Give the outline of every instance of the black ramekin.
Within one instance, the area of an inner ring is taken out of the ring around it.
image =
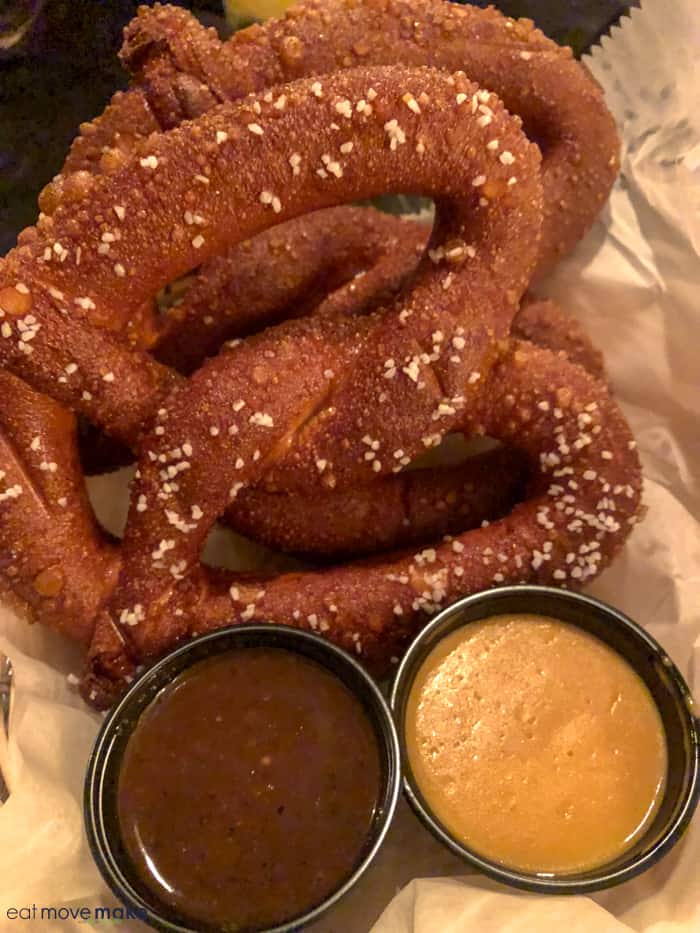
[[[387,704],[372,679],[350,655],[317,636],[274,623],[231,627],[200,637],[169,654],[144,673],[133,685],[107,717],[97,738],[88,766],[84,791],[84,814],[87,837],[97,867],[114,894],[134,915],[155,929],[169,933],[213,933],[219,928],[186,919],[161,902],[138,878],[121,839],[117,810],[117,785],[125,748],[141,715],[163,688],[192,665],[216,655],[250,647],[274,647],[296,652],[314,660],[335,674],[360,700],[375,730],[381,761],[381,785],[377,808],[366,844],[351,875],[326,899],[304,914],[269,929],[264,933],[290,933],[317,919],[355,885],[373,860],[385,837],[393,816],[401,788],[399,744],[392,717]]]
[[[437,615],[413,642],[398,669],[391,692],[391,703],[401,746],[405,793],[416,814],[436,837],[475,868],[499,882],[533,892],[559,894],[584,894],[622,883],[650,868],[678,842],[694,813],[700,793],[700,722],[694,714],[691,693],[681,674],[661,646],[645,631],[621,612],[595,599],[555,588],[519,585],[486,591],[463,599]],[[406,703],[415,675],[428,654],[445,635],[466,624],[509,613],[533,613],[551,617],[577,626],[602,640],[626,659],[647,685],[658,707],[666,733],[668,749],[668,772],[665,792],[657,815],[647,831],[632,848],[604,866],[575,873],[528,873],[511,869],[472,850],[455,839],[434,815],[415,781],[406,753],[405,726]]]

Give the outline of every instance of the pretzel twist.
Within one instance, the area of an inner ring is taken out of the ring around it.
[[[92,181],[89,212],[81,199],[65,204],[38,224],[0,266],[0,304],[6,317],[0,360],[9,372],[86,416],[131,446],[140,455],[116,589],[111,578],[119,558],[104,542],[105,575],[84,688],[89,701],[104,706],[141,664],[191,634],[236,621],[265,617],[322,631],[382,670],[423,619],[447,600],[494,583],[532,579],[579,585],[600,571],[617,551],[638,513],[641,480],[629,430],[606,389],[580,368],[545,350],[508,340],[510,326],[536,263],[542,201],[538,153],[495,97],[458,75],[395,67],[338,72],[318,82],[304,79],[268,95],[214,108],[191,123],[151,138],[117,173]],[[405,285],[384,307],[362,316],[334,313],[287,321],[227,349],[184,380],[118,335],[162,286],[273,224],[324,207],[390,190],[416,190],[435,198],[438,213],[428,252]],[[509,516],[436,547],[263,582],[206,570],[197,561],[212,523],[245,487],[312,494],[314,489],[343,491],[400,470],[454,429],[495,436],[522,453],[534,475],[527,497]],[[16,509],[26,490],[18,481],[0,493]],[[81,513],[87,505],[72,488],[67,503]],[[62,483],[64,462],[57,457],[47,468]],[[478,106],[487,106],[491,120],[485,125]]]
[[[83,196],[90,186],[90,173],[117,170],[137,142],[157,129],[169,129],[219,104],[297,78],[325,74],[350,67],[397,64],[436,67],[452,72],[462,69],[471,80],[499,95],[508,109],[522,118],[527,135],[541,147],[544,219],[537,274],[543,274],[578,242],[600,211],[619,169],[619,142],[614,122],[604,103],[602,91],[587,71],[573,59],[570,48],[557,46],[528,20],[513,20],[490,8],[485,10],[436,0],[304,0],[278,19],[237,32],[224,44],[185,10],[169,6],[143,7],[127,29],[122,59],[137,81],[132,91],[118,94],[100,119],[82,127],[63,172],[43,195],[42,210],[50,212],[59,201]],[[481,111],[478,117],[488,121],[489,112]]]
[[[344,427],[378,429],[388,445],[417,453],[423,444],[415,435],[447,430],[456,416],[432,418],[436,398],[474,395],[478,389],[468,374],[487,370],[495,339],[506,336],[534,264],[541,206],[537,149],[525,140],[495,98],[460,76],[389,68],[328,75],[323,96],[317,97],[309,80],[285,88],[286,109],[255,100],[223,106],[185,127],[151,138],[148,156],[137,156],[113,180],[107,175],[92,193],[90,213],[80,203],[68,205],[23,236],[23,245],[7,256],[1,269],[12,334],[0,343],[0,361],[11,371],[134,446],[157,401],[175,384],[175,375],[99,327],[117,305],[126,319],[163,286],[229,245],[306,211],[395,189],[418,188],[434,195],[440,203],[433,239],[435,262],[426,258],[414,275],[411,291],[399,296],[386,314],[337,324],[345,332],[330,349],[324,372],[348,356],[358,361],[351,381],[323,377],[311,407],[326,409],[285,458],[285,488],[308,489],[310,475],[326,486],[373,478],[363,463],[361,441],[352,442],[338,468],[318,475],[316,460],[334,460],[334,433],[345,434]],[[409,356],[414,370],[429,382],[428,392],[410,391],[422,380],[387,380],[383,375],[390,350],[398,360]],[[435,355],[432,334],[441,326],[449,330],[461,325],[467,335],[457,363],[447,345]],[[374,425],[372,409],[380,392],[407,412],[403,423]],[[481,128],[469,102],[475,97],[492,102],[493,126]],[[519,175],[512,185],[513,164],[505,165],[486,145],[494,131],[517,165]],[[338,173],[317,174],[329,152],[343,159]],[[424,100],[421,114],[413,113],[402,100],[407,95]],[[28,315],[35,334],[29,353],[23,335]],[[188,226],[182,206],[204,219],[204,224]],[[297,176],[288,159],[303,151],[303,164]],[[450,113],[456,128],[447,141],[442,124]],[[67,382],[58,382],[67,365],[79,367]],[[371,90],[376,95],[373,106],[356,109]],[[264,126],[263,136],[248,130],[251,123]],[[308,141],[307,125],[318,127],[314,140]],[[349,141],[353,148],[345,155],[338,150]],[[192,161],[192,138],[200,151]]]
[[[158,360],[188,374],[198,367],[205,356],[214,355],[225,341],[246,337],[268,326],[312,312],[317,315],[357,315],[392,298],[409,274],[413,273],[426,247],[431,227],[366,208],[343,206],[308,214],[264,232],[203,264],[166,314],[150,349]]]
[[[641,480],[633,439],[622,416],[604,387],[579,367],[546,350],[515,342],[507,347],[461,427],[467,433],[486,433],[517,449],[526,458],[533,476],[526,498],[504,518],[429,547],[319,571],[284,574],[273,579],[237,577],[203,568],[188,572],[199,545],[189,534],[181,537],[159,524],[159,514],[143,513],[155,520],[137,551],[133,540],[131,572],[125,575],[112,603],[114,609],[100,617],[91,649],[92,672],[85,682],[86,695],[99,704],[108,702],[121,678],[133,676],[137,662],[155,657],[184,638],[238,621],[273,620],[319,631],[358,654],[375,672],[384,673],[423,621],[443,605],[469,593],[506,583],[535,582],[580,587],[606,567],[639,516]],[[187,494],[199,502],[197,514],[209,512],[211,483],[199,460],[187,473]],[[163,567],[160,578],[153,570],[154,561]],[[130,559],[128,534],[124,560]],[[158,539],[160,532],[174,537]],[[173,582],[162,579],[169,572]]]
[[[225,341],[240,339],[283,320],[311,313],[318,315],[362,315],[390,300],[414,271],[427,246],[430,228],[426,223],[369,209],[345,206],[312,213],[273,228],[203,264],[195,276],[176,286],[177,297],[147,344],[157,359],[188,375],[198,367],[205,356],[214,355]],[[551,302],[527,294],[511,326],[514,335],[557,350],[565,350],[570,359],[605,379],[603,360],[580,325]]]
[[[160,360],[166,355],[179,371],[193,371],[209,349],[231,338],[240,339],[284,317],[300,317],[311,304],[313,314],[362,314],[392,293],[414,271],[427,241],[429,229],[425,224],[381,214],[368,208],[331,208],[278,226],[203,266],[193,283],[186,289],[154,350]],[[277,549],[321,557],[345,557],[413,544],[477,525],[483,519],[496,517],[515,502],[522,480],[522,465],[511,451],[497,451],[452,469],[422,470],[394,480],[312,496],[267,493],[259,489],[246,490],[227,511],[225,520],[235,529]],[[511,334],[565,354],[593,374],[605,378],[602,357],[578,323],[551,302],[527,298],[514,319]],[[328,293],[320,300],[320,288]]]

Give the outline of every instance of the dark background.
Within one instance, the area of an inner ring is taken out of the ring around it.
[[[130,0],[0,0],[0,256],[13,246],[18,232],[37,218],[36,198],[41,189],[59,169],[80,123],[100,113],[114,91],[126,82],[116,57],[121,41],[121,32],[139,4]],[[550,37],[572,46],[578,55],[587,49],[627,10],[630,4],[609,0],[501,0],[495,3],[507,15],[531,17]],[[194,10],[201,19],[225,32],[221,0],[196,0],[177,4]],[[489,5],[475,0],[478,6]]]

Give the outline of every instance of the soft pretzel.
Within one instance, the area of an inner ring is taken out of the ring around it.
[[[397,290],[397,285],[415,270],[430,230],[425,224],[381,214],[370,208],[341,207],[319,212],[280,225],[205,265],[184,294],[169,324],[164,343],[171,361],[180,370],[191,371],[202,362],[206,348],[219,347],[223,339],[244,337],[285,316],[300,316],[315,301],[311,314],[360,314]],[[421,470],[395,481],[387,480],[348,490],[292,495],[253,489],[243,492],[226,512],[225,519],[235,529],[277,549],[327,558],[360,554],[412,544],[475,525],[512,505],[522,484],[522,465],[510,450],[491,453],[451,470]],[[511,334],[566,355],[595,375],[604,378],[602,357],[579,324],[552,302],[528,296],[513,321]],[[163,360],[162,344],[157,344],[153,351]]]
[[[349,67],[395,64],[438,67],[451,72],[461,69],[474,81],[496,93],[510,111],[522,118],[527,135],[541,147],[545,213],[537,273],[542,274],[577,243],[600,211],[619,169],[618,136],[599,86],[573,58],[569,47],[559,47],[527,20],[513,20],[490,8],[485,10],[438,0],[304,0],[278,19],[240,31],[223,44],[212,29],[204,29],[188,11],[170,6],[143,7],[128,28],[121,59],[137,80],[134,89],[117,95],[100,119],[84,126],[63,171],[42,197],[42,209],[49,212],[63,199],[81,197],[90,187],[90,173],[117,170],[135,143],[157,129],[168,129],[223,102],[300,77],[323,74]],[[485,110],[478,115],[485,123],[490,115]]]
[[[222,106],[182,128],[152,138],[116,177],[105,176],[92,193],[89,212],[81,202],[66,205],[52,217],[43,217],[0,265],[0,303],[7,313],[8,337],[0,341],[0,363],[133,446],[157,403],[177,381],[173,373],[101,328],[117,305],[124,319],[141,309],[161,287],[234,243],[303,212],[393,189],[416,188],[434,195],[440,204],[430,252],[415,273],[410,290],[399,295],[386,313],[339,324],[344,332],[328,350],[322,393],[312,404],[325,409],[285,461],[287,488],[309,489],[309,468],[323,486],[370,478],[359,437],[340,463],[320,476],[315,465],[320,458],[332,463],[336,430],[369,428],[385,436],[386,443],[417,453],[423,444],[416,435],[447,430],[457,417],[444,412],[437,423],[433,418],[436,397],[476,394],[478,379],[467,380],[472,372],[486,373],[496,339],[506,336],[535,261],[541,204],[537,149],[527,142],[494,96],[458,76],[430,71],[389,68],[340,72],[326,77],[320,97],[314,81],[302,81],[281,90],[286,107],[255,99]],[[380,393],[406,412],[404,419],[377,424],[373,408]],[[407,357],[412,378],[385,379],[389,350],[398,361]],[[347,356],[357,361],[352,380],[337,380],[331,367]],[[471,101],[489,101],[493,124],[483,127]],[[456,326],[464,329],[464,345],[457,353],[447,339]],[[436,351],[433,334],[444,328],[445,344]],[[406,105],[404,98],[423,101],[419,115]],[[454,124],[447,140],[443,125],[448,115]],[[499,151],[486,148],[491,138],[499,138]],[[187,223],[194,212],[204,223]],[[391,472],[388,462],[373,472]],[[416,389],[425,377],[428,391]],[[508,151],[507,165],[497,154]],[[252,375],[258,385],[264,371]]]
[[[495,97],[464,78],[426,69],[381,68],[343,72],[282,87],[274,95],[216,107],[189,124],[149,138],[118,173],[93,180],[90,200],[67,203],[41,222],[0,265],[0,304],[4,314],[0,358],[9,372],[85,415],[133,448],[140,456],[116,588],[105,572],[84,693],[93,703],[106,704],[137,668],[183,638],[226,623],[261,617],[315,628],[361,655],[376,670],[384,669],[423,618],[448,599],[499,582],[526,578],[577,585],[595,575],[618,550],[639,510],[640,477],[629,430],[606,389],[564,356],[509,341],[511,323],[536,262],[541,205],[539,155]],[[438,213],[428,252],[396,296],[366,315],[318,314],[285,322],[227,348],[185,380],[115,334],[165,285],[235,244],[304,212],[389,190],[415,190],[435,197]],[[438,546],[263,582],[205,570],[197,561],[210,525],[246,488],[314,494],[314,489],[344,491],[401,470],[455,428],[469,434],[488,433],[521,452],[534,475],[527,498],[506,517]],[[0,494],[32,524],[23,484],[11,476]],[[58,538],[51,543],[52,555],[72,547],[88,567],[93,548],[89,538]],[[37,467],[63,483],[64,462],[57,458]],[[81,512],[87,505],[69,489],[68,506]],[[104,543],[109,573],[115,566],[114,551]]]
[[[203,265],[178,291],[181,296],[168,314],[153,352],[183,372],[191,372],[226,339],[244,337],[286,317],[302,316],[310,306],[313,314],[361,314],[396,292],[400,283],[414,271],[428,240],[429,226],[387,215],[370,208],[340,207],[321,211],[281,224]],[[223,519],[235,529],[272,547],[324,559],[373,553],[379,550],[415,544],[457,530],[465,530],[508,509],[515,502],[523,481],[522,465],[512,451],[496,451],[451,469],[423,470],[340,492],[327,490],[310,496],[247,490],[228,509]],[[511,334],[562,353],[596,375],[603,376],[602,357],[578,323],[550,301],[527,298],[514,319]],[[92,432],[84,440],[83,467],[88,454],[93,473],[112,468],[116,463],[97,459],[104,451],[104,440]]]
[[[309,472],[321,487],[350,486],[393,470],[396,459],[376,469],[365,458],[364,434],[386,432],[393,451],[403,443],[406,458],[425,448],[420,438],[429,432],[436,439],[458,419],[449,409],[435,422],[436,391],[475,395],[479,386],[468,375],[478,369],[484,374],[495,355],[494,339],[506,335],[535,260],[541,198],[537,154],[495,98],[456,75],[388,68],[329,75],[319,96],[315,81],[301,82],[284,89],[285,107],[254,99],[217,108],[190,125],[153,137],[118,175],[102,177],[94,186],[88,211],[83,201],[67,204],[21,236],[21,244],[0,263],[0,306],[3,310],[0,358],[7,371],[79,413],[138,451],[143,449],[142,435],[174,386],[187,387],[180,378],[118,335],[162,286],[239,242],[286,218],[333,203],[416,185],[440,200],[432,257],[426,257],[414,278],[414,288],[396,298],[387,312],[359,319],[325,317],[288,322],[274,338],[288,356],[292,368],[283,373],[291,389],[282,399],[288,422],[280,453],[302,421],[306,423],[303,440],[278,457],[287,486],[307,493]],[[471,99],[491,101],[494,129],[518,166],[517,182],[509,185],[513,169],[485,147],[493,128],[480,127]],[[459,356],[447,341],[440,353],[422,349],[439,327],[469,330]],[[406,414],[388,423],[362,402],[363,395],[375,400],[377,379],[389,403]],[[265,355],[243,374],[258,395],[263,422],[267,359]],[[301,370],[294,328],[313,359],[325,360],[309,381]],[[386,351],[393,346],[412,376],[386,380]],[[444,137],[443,120],[451,111],[464,139]],[[343,425],[352,430],[353,445],[336,442]],[[406,95],[423,102],[418,115],[404,103]],[[269,439],[275,432],[254,423],[250,427]],[[263,128],[263,136],[248,129],[252,123]],[[421,372],[429,385],[418,390]],[[205,223],[188,223],[193,213]],[[310,141],[307,126],[317,128]]]
[[[210,520],[207,516],[220,510],[203,466],[208,451],[187,470],[187,491],[205,517],[194,535],[181,535],[165,526],[157,509],[142,513],[153,520],[137,524],[139,534],[126,541],[125,559],[138,540],[140,546],[112,602],[112,610],[100,615],[91,650],[91,671],[85,682],[85,696],[98,705],[107,703],[138,667],[189,636],[236,622],[272,620],[318,631],[356,653],[375,671],[384,674],[426,617],[460,596],[505,583],[539,582],[576,588],[591,580],[609,563],[640,514],[641,477],[633,440],[624,419],[604,387],[578,366],[551,352],[516,341],[507,346],[461,426],[467,433],[486,433],[519,450],[528,460],[534,475],[527,497],[506,516],[490,524],[421,549],[317,571],[285,574],[272,579],[241,578],[191,565]]]
[[[202,265],[191,281],[184,286],[173,307],[165,314],[151,349],[157,359],[189,375],[206,356],[216,353],[224,341],[244,337],[286,319],[307,314],[358,314],[372,303],[375,307],[395,294],[406,277],[414,271],[427,245],[431,227],[366,208],[343,206],[307,214],[266,231]]]
[[[196,275],[177,285],[177,299],[156,328],[151,350],[157,359],[189,374],[208,356],[218,351],[224,341],[242,338],[283,320],[307,314],[363,314],[389,300],[415,270],[429,240],[430,228],[425,222],[385,214],[373,209],[346,206],[319,211],[281,224],[203,264]],[[603,358],[580,325],[551,301],[527,295],[513,321],[512,334],[537,344],[565,351],[569,358],[605,379]]]

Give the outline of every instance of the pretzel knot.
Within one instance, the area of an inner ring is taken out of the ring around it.
[[[100,536],[91,519],[70,445],[47,454],[40,435],[29,441],[24,464],[8,450],[0,501],[19,531],[22,520],[48,533],[30,556],[18,554],[13,575],[33,580],[33,600],[76,612],[82,620],[78,634],[92,639],[84,692],[89,701],[104,706],[138,667],[186,637],[238,621],[271,620],[321,631],[382,671],[429,613],[463,594],[500,583],[533,580],[576,586],[596,575],[618,550],[639,510],[641,478],[629,428],[602,384],[561,356],[509,338],[511,324],[536,265],[542,209],[539,153],[496,97],[457,73],[379,66],[297,81],[268,94],[214,107],[190,123],[149,138],[117,172],[94,180],[89,201],[67,202],[25,235],[0,268],[0,305],[4,312],[0,359],[16,397],[36,389],[47,419],[58,401],[129,445],[139,455],[128,522],[120,552]],[[435,199],[436,219],[428,250],[402,289],[382,306],[360,316],[330,313],[290,320],[227,347],[185,379],[115,334],[141,313],[159,289],[230,247],[307,212],[392,191],[415,191]],[[521,452],[533,472],[525,499],[504,518],[422,550],[263,580],[207,570],[198,559],[212,523],[247,493],[328,496],[392,477],[453,430],[492,436]],[[25,445],[32,427],[11,425]]]
[[[557,46],[528,20],[514,20],[496,11],[434,0],[301,0],[282,17],[235,33],[227,42],[221,42],[213,29],[205,29],[188,11],[170,6],[143,7],[127,29],[121,60],[136,80],[129,92],[117,94],[102,116],[82,128],[61,175],[48,187],[41,201],[42,211],[51,212],[62,199],[80,198],[91,188],[90,174],[117,171],[138,141],[154,131],[171,128],[227,100],[303,77],[320,76],[345,68],[394,64],[435,67],[450,72],[462,69],[472,80],[496,93],[510,111],[522,119],[526,134],[541,148],[544,218],[536,275],[540,275],[574,247],[592,223],[607,198],[619,166],[619,143],[614,122],[606,107],[600,87],[573,58],[570,48]],[[475,99],[470,102],[481,125],[488,128],[492,118],[487,100]],[[494,150],[494,156],[508,160],[507,148]],[[405,106],[412,109],[421,105],[407,97]],[[497,135],[492,132],[491,143],[497,147]]]

